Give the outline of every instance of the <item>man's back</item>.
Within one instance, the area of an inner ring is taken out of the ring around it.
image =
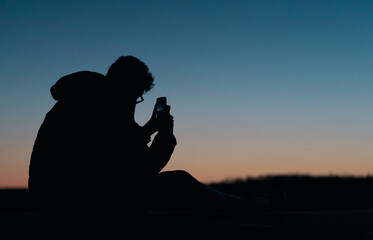
[[[73,209],[91,208],[100,206],[104,208],[112,206],[117,201],[116,205],[125,203],[124,201],[136,202],[127,197],[122,199],[123,193],[119,188],[132,193],[137,190],[135,169],[132,165],[137,161],[130,159],[142,146],[136,145],[135,137],[139,128],[137,124],[121,117],[121,111],[110,104],[102,93],[104,80],[102,75],[97,75],[90,72],[82,72],[60,80],[52,89],[52,95],[57,96],[58,101],[47,115],[39,131],[32,153],[30,167],[29,188],[37,203],[43,208],[57,208],[62,210]]]

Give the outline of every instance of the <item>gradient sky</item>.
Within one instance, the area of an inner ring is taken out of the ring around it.
[[[134,55],[146,63],[155,77],[155,88],[144,96],[145,101],[138,106],[135,119],[143,125],[149,118],[157,96],[167,96],[175,122],[175,134],[179,142],[167,170],[184,169],[203,182],[219,181],[224,179],[269,174],[335,174],[362,175],[373,174],[373,80],[373,1],[342,0],[330,1],[280,1],[276,0],[240,1],[78,1],[0,0],[0,187],[23,187],[27,185],[29,159],[36,135],[45,115],[55,103],[48,90],[60,77],[81,70],[95,71],[105,74],[109,66],[121,55]]]

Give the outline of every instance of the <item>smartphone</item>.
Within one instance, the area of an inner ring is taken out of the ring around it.
[[[163,112],[166,108],[167,102],[167,98],[165,97],[159,97],[158,99],[157,97],[156,107],[156,111],[159,112]]]

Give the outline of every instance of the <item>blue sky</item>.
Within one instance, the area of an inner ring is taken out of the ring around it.
[[[145,100],[136,111],[136,119],[142,125],[149,117],[157,96],[167,96],[175,119],[175,133],[179,143],[168,169],[184,169],[203,181],[215,181],[230,178],[276,173],[345,174],[365,175],[373,172],[371,144],[373,140],[372,88],[373,28],[373,2],[368,1],[105,1],[0,1],[0,182],[0,186],[22,186],[26,182],[29,157],[36,134],[45,114],[55,103],[48,90],[61,76],[77,71],[88,70],[106,73],[108,67],[121,55],[133,55],[144,61],[156,77],[154,89],[145,95]]]

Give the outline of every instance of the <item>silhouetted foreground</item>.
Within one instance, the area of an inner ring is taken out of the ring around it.
[[[250,191],[262,191],[266,189],[279,189],[285,191],[288,196],[287,204],[283,210],[292,211],[326,210],[349,209],[373,209],[373,177],[342,177],[334,176],[316,177],[301,175],[287,176],[269,176],[258,178],[250,178],[210,184],[210,186],[222,191],[240,196]],[[4,189],[0,191],[0,213],[28,212],[32,211],[29,201],[28,189]]]
[[[31,209],[27,189],[16,189],[0,190],[0,239],[215,239],[347,239],[373,239],[373,177],[322,177],[300,176],[269,176],[261,178],[241,180],[211,184],[215,188],[230,193],[240,195],[248,191],[261,191],[265,189],[280,189],[286,191],[288,195],[288,202],[284,209],[280,211],[243,216],[201,215],[194,215],[187,212],[178,212],[165,210],[149,211],[147,217],[142,223],[108,224],[89,225],[81,224],[79,226],[66,222],[54,225],[41,219],[40,215]]]

